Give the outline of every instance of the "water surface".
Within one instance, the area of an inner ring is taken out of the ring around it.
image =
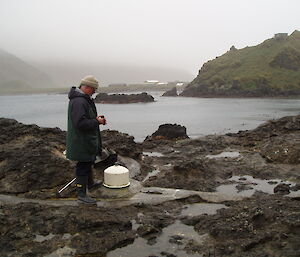
[[[284,116],[300,114],[300,99],[281,99],[237,98],[200,98],[178,97],[161,97],[162,92],[151,92],[157,102],[151,103],[117,104],[97,104],[98,113],[106,116],[108,122],[107,126],[101,128],[116,130],[133,135],[137,141],[141,141],[147,136],[155,132],[161,124],[168,123],[184,125],[187,129],[187,134],[193,138],[209,134],[223,134],[229,132],[236,132],[240,130],[253,129],[266,120],[279,118]],[[26,124],[35,124],[45,127],[58,127],[66,131],[67,123],[67,113],[68,99],[66,94],[40,94],[36,95],[26,95],[0,96],[0,117],[13,118]]]

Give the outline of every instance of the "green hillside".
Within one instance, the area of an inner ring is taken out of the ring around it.
[[[49,88],[55,86],[49,76],[27,63],[23,61],[17,57],[5,51],[0,49],[0,94],[6,93],[10,93],[27,92],[38,89]]]
[[[275,36],[254,47],[248,47],[238,50],[234,47],[221,56],[204,64],[199,72],[198,76],[188,85],[181,95],[184,96],[277,96],[300,95],[300,32],[296,30],[290,36],[280,35]]]

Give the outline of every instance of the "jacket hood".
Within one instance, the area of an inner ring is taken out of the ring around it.
[[[84,93],[78,88],[74,87],[72,87],[69,92],[68,94],[68,98],[71,99],[75,98],[76,97],[84,97],[90,99],[90,97]]]

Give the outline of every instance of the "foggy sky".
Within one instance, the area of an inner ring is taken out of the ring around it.
[[[66,61],[71,62],[131,65],[170,67],[182,69],[196,75],[203,63],[224,53],[233,45],[238,49],[257,44],[279,32],[292,33],[295,29],[299,30],[300,20],[299,16],[300,0],[130,0],[0,0],[0,48],[10,52],[25,60],[35,62],[50,62]]]

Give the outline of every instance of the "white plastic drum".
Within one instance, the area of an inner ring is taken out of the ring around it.
[[[122,188],[127,187],[130,185],[129,178],[129,170],[125,167],[118,165],[113,165],[104,170],[104,180],[103,184],[105,187],[112,188]]]

